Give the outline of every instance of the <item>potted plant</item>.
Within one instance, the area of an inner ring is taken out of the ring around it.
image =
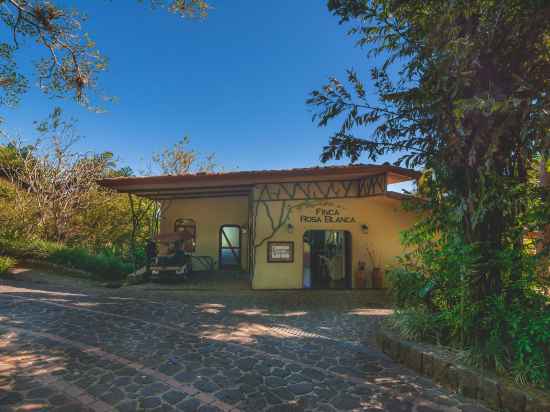
[[[366,263],[363,261],[359,261],[358,264],[358,268],[356,272],[355,273],[355,288],[361,289],[366,288]]]
[[[381,289],[383,286],[383,273],[379,259],[377,259],[376,254],[373,250],[367,248],[367,254],[371,262],[371,284],[372,288],[377,289]]]

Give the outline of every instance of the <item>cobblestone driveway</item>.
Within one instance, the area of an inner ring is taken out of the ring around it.
[[[455,412],[488,411],[452,394],[394,363],[377,350],[372,341],[373,327],[390,311],[363,304],[364,295],[351,292],[222,292],[188,291],[177,294],[141,291],[130,288],[111,290],[92,288],[75,290],[55,284],[38,284],[28,281],[0,281],[0,410],[118,411],[214,411],[223,410],[264,411],[323,411],[346,410],[420,412],[442,411]]]

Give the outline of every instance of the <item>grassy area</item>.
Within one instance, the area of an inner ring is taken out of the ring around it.
[[[89,272],[94,274],[104,280],[119,280],[124,278],[128,273],[132,272],[132,265],[123,261],[118,257],[106,254],[92,254],[85,249],[77,247],[69,247],[65,245],[53,242],[49,242],[38,240],[20,240],[4,239],[0,238],[0,253],[13,258],[30,259],[35,259]]]

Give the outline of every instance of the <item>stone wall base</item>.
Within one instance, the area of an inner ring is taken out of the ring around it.
[[[502,378],[492,376],[485,372],[473,369],[460,364],[456,361],[456,357],[451,352],[429,345],[404,340],[396,334],[387,330],[380,329],[377,334],[376,339],[383,352],[395,360],[451,390],[473,399],[477,399],[489,407],[498,411],[515,412],[550,412],[550,394],[532,388],[521,388]]]

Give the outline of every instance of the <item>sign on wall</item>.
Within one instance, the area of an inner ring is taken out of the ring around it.
[[[356,219],[352,216],[348,216],[336,208],[316,208],[313,215],[300,215],[300,223],[328,223],[326,224],[335,223],[356,223]]]
[[[270,241],[272,242],[268,242],[268,252],[267,261],[270,263],[292,263],[294,260],[294,242],[290,241],[280,242]]]

